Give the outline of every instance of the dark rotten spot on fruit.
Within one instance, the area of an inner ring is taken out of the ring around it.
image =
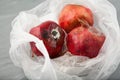
[[[57,35],[57,32],[56,31],[52,31],[52,35],[55,36]]]
[[[54,29],[52,29],[51,33],[54,40],[58,40],[60,37],[60,32],[58,27]]]
[[[41,30],[42,37],[45,39],[48,39],[49,38],[48,33],[49,32],[45,30]]]
[[[57,34],[57,32],[55,31],[54,32],[53,30],[52,35],[55,41],[59,40],[55,37]]]

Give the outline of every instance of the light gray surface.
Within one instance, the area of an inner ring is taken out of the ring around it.
[[[24,75],[22,69],[19,68],[14,66],[9,57],[9,47],[10,49],[9,37],[11,29],[11,22],[15,17],[16,16],[17,16],[20,11],[27,10],[32,8],[39,4],[43,1],[45,0],[0,0],[0,80],[27,80]],[[114,3],[112,4],[116,7],[118,15],[118,20],[120,24],[120,16],[119,18],[120,14],[119,16],[120,12],[120,0],[108,0],[112,3]],[[117,70],[110,76],[109,80],[120,80],[120,65]]]

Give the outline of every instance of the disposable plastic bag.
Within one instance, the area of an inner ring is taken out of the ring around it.
[[[24,72],[27,78],[35,80],[35,79],[42,80],[93,80],[106,79],[115,71],[118,66],[120,62],[120,44],[119,46],[120,38],[120,31],[117,19],[116,9],[114,7],[109,1],[105,0],[47,0],[42,3],[36,7],[30,10],[26,11],[20,12],[18,16],[13,20],[12,25],[12,30],[10,36],[10,41],[11,45],[10,52],[10,56],[15,65],[23,69]],[[106,38],[105,42],[100,51],[98,56],[96,58],[90,59],[81,56],[72,56],[67,53],[64,55],[58,58],[54,59],[50,59],[48,55],[48,53],[42,41],[43,40],[40,40],[36,37],[28,33],[32,27],[34,27],[47,20],[52,20],[58,23],[58,17],[59,13],[64,6],[64,5],[69,4],[69,3],[83,5],[90,8],[92,11],[94,16],[94,20],[95,22],[94,26],[98,28],[105,34]],[[33,59],[31,56],[32,51],[31,50],[29,42],[35,42],[38,49],[43,53],[44,57],[37,57]]]

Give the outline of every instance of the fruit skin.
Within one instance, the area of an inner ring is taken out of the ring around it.
[[[62,48],[64,44],[65,33],[62,28],[58,27],[60,26],[55,23],[56,22],[51,21],[48,21],[44,22],[36,27],[35,27],[30,30],[30,34],[34,35],[35,36],[41,40],[43,40],[44,43],[46,48],[48,51],[50,58],[55,58],[63,54],[62,52]],[[32,51],[36,54],[35,55],[40,56],[43,54],[36,48],[38,47],[36,47],[34,42],[30,42],[31,47]]]
[[[94,21],[93,20],[93,16],[92,11],[88,8],[85,7],[81,5],[71,4],[67,4],[62,10],[59,16],[59,25],[68,33],[74,28],[81,25],[81,21],[83,23],[87,23],[91,26],[93,26]]]
[[[103,33],[97,31],[94,27],[89,27],[82,26],[78,27],[74,29],[68,34],[67,39],[67,44],[68,50],[72,53],[70,54],[82,56],[86,56],[90,58],[93,58],[97,56],[99,52],[99,51],[101,48],[105,40],[105,35],[104,37]]]

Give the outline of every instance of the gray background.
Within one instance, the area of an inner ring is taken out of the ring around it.
[[[27,80],[24,75],[24,71],[23,73],[22,69],[19,68],[14,66],[9,57],[9,47],[10,49],[9,37],[11,29],[11,22],[15,17],[16,16],[17,16],[20,11],[22,11],[30,9],[41,3],[41,2],[45,0],[0,0],[0,80]],[[119,9],[120,5],[120,0],[108,0],[116,7],[118,15],[118,20],[120,24],[120,7]],[[109,80],[120,80],[120,64],[119,66],[115,72],[110,76]]]

